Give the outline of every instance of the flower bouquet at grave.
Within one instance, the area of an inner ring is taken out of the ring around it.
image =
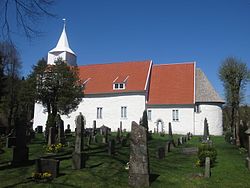
[[[56,144],[53,144],[49,146],[45,146],[45,148],[46,152],[51,153],[58,153],[63,151],[64,149],[64,145],[60,143]]]
[[[34,172],[36,173],[32,173],[32,179],[36,182],[48,182],[52,180],[53,178],[51,173],[47,172],[42,173]]]

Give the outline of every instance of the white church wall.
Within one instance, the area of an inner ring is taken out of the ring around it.
[[[70,115],[66,116],[65,115],[61,116],[64,121],[65,129],[68,123],[73,131],[75,128],[75,123],[74,121],[76,116],[81,112],[85,116],[86,120],[86,127],[92,127],[93,123],[93,120],[96,120],[97,128],[103,125],[110,127],[115,132],[120,125],[120,121],[122,121],[123,128],[130,132],[131,128],[131,122],[134,121],[139,122],[139,120],[142,116],[143,112],[145,108],[145,95],[141,94],[136,95],[119,96],[99,97],[85,97],[78,107],[77,111],[71,113]],[[34,123],[33,127],[35,128],[39,125],[45,126],[47,118],[47,113],[44,113],[44,109],[41,104],[35,104]],[[127,107],[127,118],[121,118],[121,107]],[[102,119],[97,119],[97,108],[102,108]]]
[[[174,106],[154,107],[148,107],[147,110],[151,110],[151,120],[148,121],[149,125],[149,130],[155,131],[153,130],[158,128],[157,127],[157,123],[160,119],[163,123],[163,129],[165,133],[168,133],[168,126],[169,122],[171,122],[173,133],[174,134],[186,134],[189,132],[193,133],[194,131],[194,127],[193,129],[194,122],[193,107],[192,105],[188,106],[178,105],[180,106],[176,105]],[[173,121],[173,110],[178,110],[178,121]]]
[[[209,129],[209,133],[212,135],[221,135],[223,134],[222,119],[222,111],[221,104],[200,104],[199,107],[200,111],[199,113],[195,113],[195,134],[198,135],[202,135],[204,130],[204,119],[207,118]]]

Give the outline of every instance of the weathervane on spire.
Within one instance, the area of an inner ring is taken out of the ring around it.
[[[66,26],[66,19],[64,18],[62,19],[64,23],[64,29]]]

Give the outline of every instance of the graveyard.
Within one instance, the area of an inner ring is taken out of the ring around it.
[[[200,136],[182,135],[173,135],[153,133],[149,136],[144,134],[142,128],[134,122],[131,133],[121,131],[119,128],[117,132],[92,131],[88,136],[83,136],[84,127],[77,128],[76,133],[67,131],[67,134],[63,135],[65,139],[61,147],[55,143],[56,152],[51,152],[51,148],[45,140],[43,133],[38,133],[26,144],[21,142],[9,148],[3,147],[0,156],[0,187],[108,187],[129,187],[133,186],[138,187],[205,187],[250,187],[249,172],[245,165],[245,160],[247,155],[246,151],[240,150],[234,145],[226,143],[223,136],[209,136],[209,139],[213,144],[217,151],[217,156],[216,161],[208,172],[206,177],[205,167],[197,165],[197,148],[201,144],[201,140],[207,139],[207,135]],[[18,145],[28,153],[28,159],[22,151],[21,154],[14,154],[18,149]],[[53,171],[42,173],[37,172],[46,167],[55,169]],[[84,124],[84,119],[77,119],[78,124]],[[15,155],[22,157],[22,161],[15,159]],[[131,152],[133,156],[131,160]]]

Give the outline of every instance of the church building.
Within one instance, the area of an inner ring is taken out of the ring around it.
[[[199,135],[203,134],[204,124],[204,118],[208,121],[210,134],[215,135],[222,135],[222,107],[223,101],[213,87],[202,70],[196,67],[196,62],[185,62],[174,64],[154,64],[152,60],[145,60],[141,61],[136,61],[88,65],[78,65],[80,77],[83,81],[85,87],[84,91],[84,97],[77,110],[66,116],[61,116],[65,125],[70,124],[71,129],[75,129],[75,118],[80,112],[86,117],[86,127],[93,127],[93,121],[96,121],[97,128],[103,125],[110,127],[112,131],[116,131],[121,123],[124,130],[130,131],[132,121],[139,122],[144,110],[147,110],[148,116],[149,130],[168,133],[168,123],[171,122],[172,128],[174,134],[185,134],[189,132],[195,135]],[[47,63],[53,65],[55,60],[60,57],[70,65],[77,66],[76,59],[76,55],[71,49],[68,42],[65,25],[62,32],[56,47],[48,52]],[[45,127],[47,116],[42,105],[36,102],[35,107],[33,128],[41,125]]]

